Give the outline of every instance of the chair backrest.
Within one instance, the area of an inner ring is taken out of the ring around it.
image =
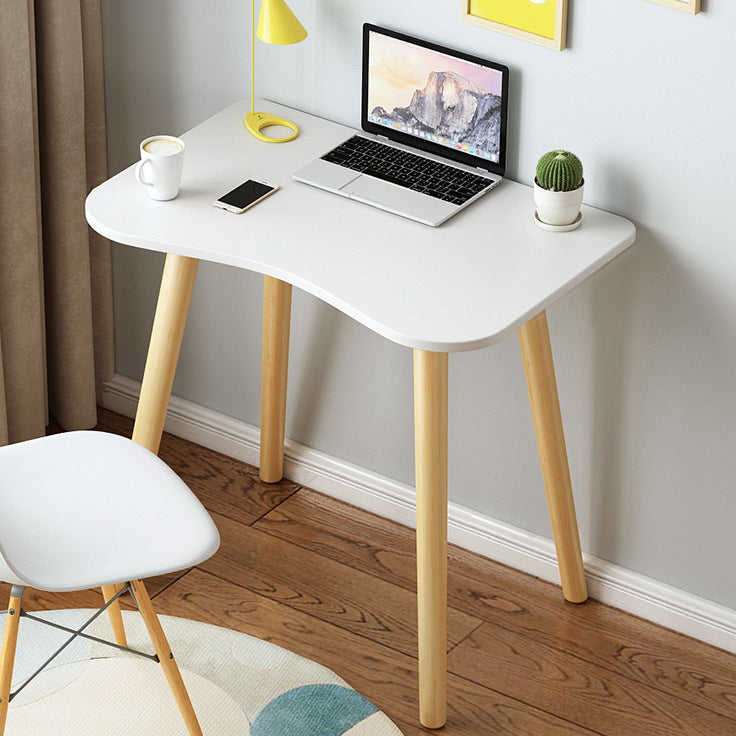
[[[0,448],[0,578],[14,576],[25,583],[46,590],[74,590],[183,569],[210,557],[219,545],[219,535],[208,513],[184,482],[154,454],[131,440],[107,433],[90,431],[63,433]]]

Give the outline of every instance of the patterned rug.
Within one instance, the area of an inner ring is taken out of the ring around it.
[[[382,712],[329,669],[265,641],[235,631],[178,618],[161,616],[161,622],[174,653],[205,736],[401,736],[401,732]],[[11,701],[5,736],[184,736],[188,735],[158,663],[79,638]],[[21,623],[13,682],[13,692],[69,637],[66,633],[24,618]],[[129,647],[152,653],[152,647],[137,612],[123,612]],[[70,628],[79,628],[94,612],[75,609],[34,614]],[[85,632],[106,639],[111,637],[109,621],[104,613]]]

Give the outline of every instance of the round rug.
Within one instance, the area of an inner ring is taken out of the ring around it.
[[[263,640],[220,627],[173,617],[159,616],[205,736],[401,736],[401,732],[381,711],[327,668]],[[158,663],[87,640],[79,638],[11,701],[5,733],[10,736],[187,736],[187,732]],[[12,690],[16,690],[70,635],[23,617],[20,627]],[[123,612],[129,647],[152,653],[153,649],[138,612]],[[33,614],[76,630],[94,613],[90,610],[74,609]],[[109,622],[104,613],[85,632],[105,639],[112,637]]]

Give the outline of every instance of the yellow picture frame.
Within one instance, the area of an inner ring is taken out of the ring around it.
[[[461,17],[465,21],[519,38],[530,41],[561,51],[566,45],[567,8],[568,0],[531,0],[533,14],[523,10],[515,9],[509,0],[462,0]],[[539,20],[534,16],[539,16],[543,11],[544,17]],[[548,3],[553,3],[550,7],[540,8]],[[670,2],[679,2],[682,0],[669,0]],[[699,0],[686,0],[690,2],[699,2]],[[667,2],[668,0],[655,0]]]
[[[700,12],[700,0],[650,0],[653,2],[664,5],[668,7],[679,9],[692,14],[696,14]]]

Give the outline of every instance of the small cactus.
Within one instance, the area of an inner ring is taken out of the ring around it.
[[[555,191],[571,191],[578,188],[581,184],[583,179],[583,167],[579,158],[573,153],[562,150],[554,150],[543,155],[539,160],[536,171],[537,184],[545,189]]]

